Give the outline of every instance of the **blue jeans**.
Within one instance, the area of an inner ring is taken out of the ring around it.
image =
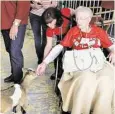
[[[14,83],[20,83],[21,80],[23,76],[23,70],[22,72],[23,62],[23,55],[21,50],[23,46],[24,38],[26,29],[26,25],[20,25],[18,29],[18,31],[17,38],[15,40],[11,40],[9,36],[10,29],[6,30],[1,30],[3,37],[5,45],[6,50],[9,54],[11,66],[11,73],[13,74],[11,74],[14,81]]]
[[[42,25],[42,21],[41,16],[38,16],[34,14],[30,13],[30,21],[32,29],[34,36],[35,47],[37,56],[39,61],[38,62],[39,65],[42,61],[43,59],[44,50],[46,43],[46,31],[44,27],[43,29]],[[42,29],[40,28],[42,27]]]

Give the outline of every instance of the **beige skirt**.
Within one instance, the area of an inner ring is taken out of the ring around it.
[[[88,70],[87,71],[77,72],[79,71],[75,72],[64,73],[58,85],[59,88],[62,96],[63,103],[63,107],[62,107],[65,112],[67,111],[71,111],[71,114],[89,114],[90,111],[93,110],[93,114],[112,114],[111,103],[112,105],[112,99],[114,87],[114,71],[113,66],[110,65],[110,63],[106,62],[104,65],[103,69],[95,73]]]

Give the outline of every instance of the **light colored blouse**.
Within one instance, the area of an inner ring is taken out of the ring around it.
[[[41,16],[43,12],[44,12],[46,8],[51,7],[56,7],[57,5],[57,1],[51,0],[32,0],[33,4],[32,2],[31,5],[32,10],[30,12],[36,15]]]

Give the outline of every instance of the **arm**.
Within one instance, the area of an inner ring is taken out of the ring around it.
[[[47,3],[45,3],[40,0],[33,0],[33,4],[31,4],[31,7],[34,9],[38,9],[42,8],[47,9],[49,7],[56,7],[57,5],[57,1],[47,1]],[[39,3],[39,4],[38,5],[38,3]]]
[[[24,16],[28,16],[29,15],[30,7],[30,1],[19,1],[18,0],[17,5],[16,11],[17,9],[16,13],[17,11],[15,18],[15,19],[19,19],[22,20],[26,17]]]
[[[60,44],[59,44],[55,46],[47,56],[43,61],[45,64],[48,64],[54,60],[60,53],[63,49],[63,46]]]
[[[43,7],[41,3],[41,0],[32,0],[32,3],[30,4],[32,8],[33,9],[37,9],[38,10],[42,8]]]
[[[56,7],[57,5],[57,1],[51,0],[53,1],[49,1],[49,4],[45,5],[47,4],[43,4],[43,8],[46,9],[49,7]]]
[[[15,37],[17,37],[18,29],[19,24],[20,26],[21,20],[22,20],[26,17],[24,16],[28,16],[29,14],[30,6],[30,2],[28,1],[18,1],[17,4],[16,9],[16,13],[14,21],[12,26],[10,30],[10,34],[9,34],[11,39],[14,40],[15,40]]]
[[[50,52],[40,65],[38,65],[36,72],[38,75],[42,75],[44,72],[46,68],[47,64],[48,64],[54,60],[60,53],[63,49],[63,47],[72,47],[73,43],[71,39],[73,35],[74,30],[76,33],[77,29],[73,28],[72,30],[71,28],[64,38],[60,43],[61,44],[56,45]]]
[[[115,62],[115,44],[112,44],[111,40],[109,38],[108,34],[105,32],[107,31],[105,31],[101,28],[98,27],[96,31],[97,33],[98,31],[98,36],[101,42],[101,44],[103,48],[107,48],[110,53],[108,57],[109,58],[109,62],[112,64],[114,64]]]
[[[47,64],[48,64],[54,60],[60,53],[63,49],[63,46],[59,44],[55,46],[48,55],[43,61],[40,65],[39,64],[36,71],[37,75],[42,75],[45,71]]]
[[[9,37],[10,35],[10,39],[15,40],[15,39],[17,36],[18,31],[18,27],[20,24],[21,20],[19,19],[15,19],[12,26],[10,30]]]
[[[33,2],[33,4],[31,4],[32,9],[38,9],[42,8],[42,5],[38,5],[38,4]]]
[[[115,65],[115,44],[111,45],[111,46],[107,48],[109,52],[110,52],[108,56],[109,60],[110,63],[114,65]]]
[[[44,58],[48,55],[52,48],[52,37],[47,37],[46,40],[47,38],[47,43],[44,50]]]

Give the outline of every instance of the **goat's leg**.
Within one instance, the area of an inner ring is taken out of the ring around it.
[[[14,113],[18,112],[16,110],[17,105],[13,107],[12,112]]]
[[[21,105],[21,110],[22,114],[26,114],[26,112],[22,106]]]

